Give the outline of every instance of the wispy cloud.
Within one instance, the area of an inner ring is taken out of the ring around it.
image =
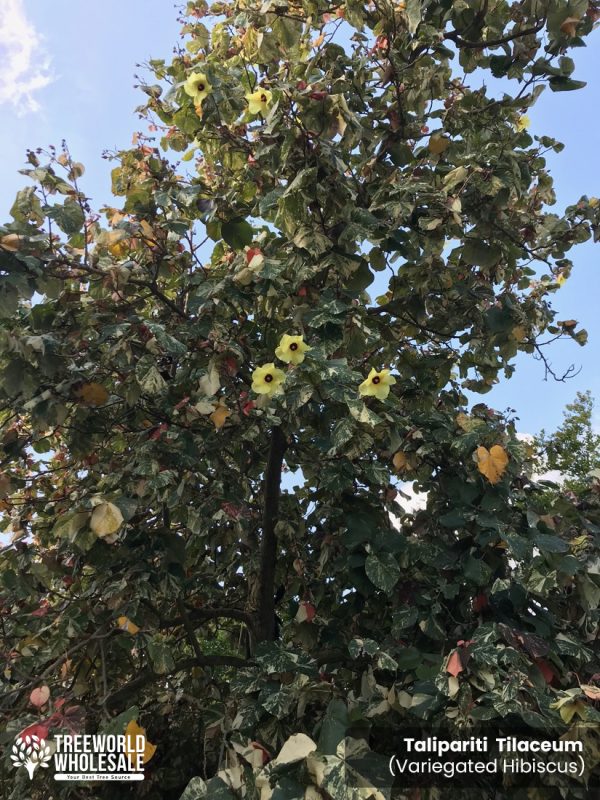
[[[51,83],[50,60],[44,48],[42,38],[27,18],[23,0],[0,0],[0,62],[2,66],[0,70],[0,105],[7,104],[12,105],[19,114],[38,110],[40,106],[35,94]]]

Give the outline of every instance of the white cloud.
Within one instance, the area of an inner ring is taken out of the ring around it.
[[[50,70],[50,59],[44,48],[41,36],[26,17],[23,0],[0,0],[0,62],[3,66],[0,70],[0,105],[11,104],[21,114],[30,111],[37,111],[40,107],[35,95],[52,81]]]

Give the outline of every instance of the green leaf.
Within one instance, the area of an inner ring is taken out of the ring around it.
[[[168,644],[163,641],[152,640],[147,643],[148,654],[152,663],[153,668],[156,673],[161,675],[170,673],[174,670],[175,664],[171,650]]]
[[[540,550],[553,553],[565,553],[569,551],[569,544],[563,540],[556,536],[539,533],[537,533],[533,536],[533,540]]]
[[[550,87],[553,92],[571,91],[581,89],[588,84],[584,81],[576,80],[563,76],[554,76],[549,79],[549,83]]]
[[[236,218],[221,224],[221,236],[228,245],[234,249],[240,250],[252,243],[254,232],[252,227],[247,221],[242,218]]]
[[[369,267],[368,263],[364,260],[362,260],[359,266],[352,274],[346,283],[346,287],[352,291],[360,292],[367,288],[374,281],[374,276]]]
[[[208,796],[207,792],[208,792],[207,786],[203,779],[195,775],[190,781],[180,798],[180,800],[205,800]]]
[[[385,553],[379,554],[370,554],[365,561],[365,571],[370,581],[378,588],[389,594],[399,580],[401,572],[398,564],[396,560],[391,554]]]
[[[329,703],[324,717],[321,726],[318,742],[318,750],[320,753],[334,755],[338,745],[346,736],[349,723],[347,706],[345,702],[338,698],[334,698]]]
[[[75,200],[67,199],[63,205],[56,205],[48,209],[47,213],[49,217],[55,220],[63,232],[69,236],[79,232],[83,227],[85,220],[84,214],[79,204]]]
[[[501,257],[501,252],[498,247],[489,245],[478,239],[467,239],[462,249],[462,256],[466,263],[487,268],[491,267],[498,263]]]

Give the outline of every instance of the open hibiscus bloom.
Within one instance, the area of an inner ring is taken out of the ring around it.
[[[390,386],[396,383],[396,379],[390,375],[390,369],[384,369],[379,372],[372,368],[367,378],[359,385],[359,393],[363,396],[374,396],[381,400],[385,400],[389,394]]]
[[[211,86],[207,79],[205,74],[201,73],[191,73],[188,77],[183,86],[184,90],[193,100],[195,105],[200,105],[212,90]]]
[[[272,99],[272,93],[268,90],[259,87],[259,89],[253,93],[246,94],[246,99],[248,103],[249,111],[251,114],[256,115],[260,113],[264,113],[267,111]]]
[[[301,335],[292,335],[284,334],[279,345],[275,350],[275,354],[277,358],[287,363],[291,363],[295,365],[302,363],[305,357],[305,353],[312,349],[305,344]]]
[[[272,396],[279,392],[285,379],[285,373],[281,370],[275,367],[274,363],[269,363],[255,369],[252,376],[252,390],[257,393]]]

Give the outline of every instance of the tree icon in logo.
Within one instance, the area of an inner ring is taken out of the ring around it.
[[[22,766],[26,769],[31,780],[33,779],[33,774],[38,766],[47,768],[51,759],[51,748],[45,741],[34,734],[28,735],[22,737],[18,737],[15,742],[12,749],[11,758],[14,767],[18,768]]]

